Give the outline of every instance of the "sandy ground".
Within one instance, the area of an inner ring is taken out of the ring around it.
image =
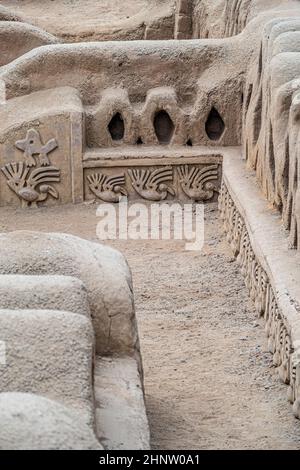
[[[266,339],[262,323],[256,319],[237,265],[232,257],[229,247],[221,234],[215,205],[210,205],[206,211],[206,243],[202,253],[184,251],[184,243],[177,241],[117,241],[109,243],[125,254],[132,269],[138,322],[145,373],[146,402],[151,430],[153,449],[300,449],[300,422],[293,417],[291,407],[286,399],[287,387],[280,383],[270,355],[266,350]],[[33,229],[44,231],[61,231],[78,235],[84,238],[96,241],[96,205],[84,205],[23,211],[5,208],[0,209],[0,230]]]
[[[0,4],[19,16],[25,21],[41,28],[48,32],[63,38],[67,41],[88,41],[100,39],[109,39],[110,33],[116,38],[119,34],[121,38],[126,32],[142,24],[143,20],[147,21],[149,18],[163,16],[169,13],[174,4],[174,0],[66,0],[1,0]]]

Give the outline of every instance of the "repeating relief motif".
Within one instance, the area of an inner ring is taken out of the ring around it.
[[[288,396],[290,401],[294,404],[294,412],[297,417],[300,417],[300,387],[297,386],[300,379],[300,354],[294,351],[289,328],[287,322],[280,311],[274,292],[267,274],[257,259],[253,250],[247,228],[245,223],[234,203],[223,180],[221,187],[219,201],[219,208],[224,230],[230,243],[245,280],[250,295],[255,304],[256,312],[259,317],[264,317],[266,333],[268,337],[268,349],[273,355],[273,363],[278,369],[279,376],[284,383],[289,384]]]
[[[152,201],[161,201],[167,199],[168,193],[174,196],[175,192],[173,188],[168,183],[173,182],[173,171],[172,167],[165,167],[161,169],[151,170],[138,169],[128,170],[128,173],[131,179],[132,185],[136,192],[143,198]]]
[[[127,192],[125,188],[125,178],[124,174],[120,175],[114,176],[109,177],[101,173],[97,173],[87,176],[88,181],[90,190],[94,193],[94,195],[105,202],[112,203],[120,202],[119,201],[122,196],[127,196]]]
[[[179,177],[182,189],[187,196],[192,200],[196,202],[201,202],[209,200],[213,198],[215,192],[219,192],[218,191],[217,187],[210,181],[218,179],[218,165],[216,164],[201,169],[194,166],[185,165],[178,168]]]
[[[34,129],[27,130],[25,139],[17,141],[14,145],[23,152],[24,162],[15,162],[7,164],[0,169],[6,178],[8,187],[19,197],[22,207],[37,207],[39,202],[43,202],[50,196],[56,199],[60,198],[57,189],[51,183],[56,183],[60,182],[60,170],[56,167],[51,165],[48,154],[58,147],[58,145],[55,139],[51,139],[45,144],[42,143],[39,132]]]
[[[205,166],[200,168],[192,165],[181,165],[177,167],[178,185],[182,191],[176,194],[176,185],[174,179],[175,168],[171,166],[167,166],[156,169],[128,169],[127,172],[130,185],[126,189],[126,177],[125,173],[117,175],[109,176],[99,172],[87,176],[88,187],[95,196],[105,202],[119,202],[122,196],[129,196],[132,189],[142,198],[149,201],[161,201],[166,200],[168,196],[177,197],[179,200],[183,192],[193,202],[204,202],[213,199],[215,194],[219,192],[218,186],[219,174],[219,164]]]

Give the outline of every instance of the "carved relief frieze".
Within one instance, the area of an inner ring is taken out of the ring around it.
[[[237,257],[239,253],[240,249],[241,241],[243,230],[244,225],[243,224],[243,220],[238,212],[239,211],[236,211],[233,231],[233,235],[231,241],[231,248],[235,257]]]
[[[58,147],[56,139],[51,139],[45,144],[42,143],[40,135],[38,131],[34,129],[27,130],[25,139],[17,141],[14,145],[23,152],[23,157],[24,161],[8,163],[1,170],[5,177],[9,188],[19,197],[22,207],[37,207],[40,202],[46,201],[49,196],[55,199],[59,199],[59,193],[52,183],[60,183],[60,169],[50,164],[49,154]]]
[[[219,192],[217,186],[212,181],[218,181],[218,165],[214,164],[201,169],[194,166],[185,165],[178,168],[179,179],[182,189],[187,196],[192,200],[196,202],[201,202],[211,200],[216,192]]]
[[[175,197],[175,192],[171,184],[173,180],[173,169],[170,165],[169,166],[154,170],[136,169],[128,170],[129,175],[134,189],[142,198],[151,201],[161,201],[166,199],[169,193],[170,194]]]
[[[279,308],[275,293],[272,287],[267,273],[261,265],[254,252],[245,222],[234,203],[231,197],[224,181],[221,186],[219,201],[219,208],[224,230],[228,236],[227,238],[230,242],[235,256],[240,267],[251,297],[254,303],[258,316],[262,316],[265,321],[265,330],[268,337],[268,349],[273,355],[273,364],[277,368],[280,378],[284,383],[289,384],[288,395],[289,400],[294,404],[294,414],[300,419],[300,387],[296,384],[300,384],[300,356],[299,351],[295,352],[293,346],[289,327]]]
[[[148,201],[158,202],[170,199],[197,202],[206,202],[214,199],[215,194],[219,194],[220,164],[206,165],[172,165],[156,167],[147,167],[143,166],[135,168],[125,168],[120,164],[115,172],[113,168],[102,168],[98,172],[96,168],[94,172],[86,171],[86,187],[89,192],[104,202],[118,203],[122,197],[135,198],[140,197]]]
[[[269,280],[267,275],[263,268],[258,264],[257,281],[255,293],[255,305],[257,313],[259,317],[264,315],[267,308],[268,291],[269,285]]]
[[[127,192],[125,188],[125,178],[124,174],[113,176],[110,177],[101,173],[95,173],[86,177],[89,183],[89,187],[95,196],[105,202],[115,203],[120,201],[121,196],[127,196]]]
[[[291,356],[293,352],[293,348],[291,343],[291,339],[287,329],[284,325],[283,327],[282,332],[280,339],[280,354],[281,356],[280,361],[279,374],[281,379],[284,383],[289,384],[291,379]]]
[[[48,154],[58,147],[56,139],[51,139],[44,145],[42,143],[40,135],[38,131],[34,129],[31,129],[27,131],[25,139],[16,141],[15,145],[19,150],[23,151],[24,160],[27,167],[31,167],[36,166],[36,161],[34,157],[36,157],[39,161],[40,166],[49,166],[50,164]]]

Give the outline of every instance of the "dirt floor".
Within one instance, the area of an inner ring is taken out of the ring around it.
[[[221,234],[216,206],[211,204],[206,211],[206,243],[202,252],[188,252],[184,250],[184,243],[177,241],[117,241],[109,243],[124,253],[132,269],[138,321],[145,374],[146,401],[154,449],[300,449],[300,422],[293,417],[291,408],[286,398],[287,387],[280,383],[270,355],[266,350],[266,340],[262,322],[257,320],[247,294],[239,269],[232,256],[229,247]],[[96,204],[83,204],[76,206],[31,210],[0,209],[0,230],[33,229],[44,231],[59,231],[75,234],[96,242]]]
[[[23,20],[59,37],[64,38],[65,41],[89,41],[101,39],[108,39],[112,33],[114,39],[126,36],[126,30],[130,30],[139,26],[145,20],[171,14],[170,11],[175,4],[174,0],[135,0],[131,1],[115,0],[1,0],[0,5],[4,6]]]

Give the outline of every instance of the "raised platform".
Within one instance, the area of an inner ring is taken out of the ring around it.
[[[293,409],[296,416],[300,418],[300,296],[299,273],[300,260],[299,255],[295,250],[288,249],[288,233],[283,230],[280,215],[267,204],[260,191],[255,179],[254,173],[247,171],[239,149],[224,152],[223,169],[223,179],[220,200],[221,217],[223,221],[228,240],[239,263],[252,299],[255,303],[258,316],[263,316],[266,322],[266,330],[269,340],[269,348],[273,355],[273,361],[278,370],[281,380],[289,385],[288,398],[294,405]]]

